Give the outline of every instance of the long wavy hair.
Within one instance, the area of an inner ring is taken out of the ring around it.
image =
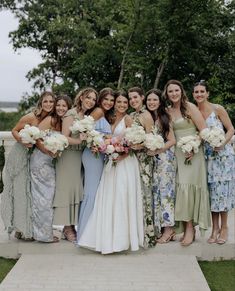
[[[172,103],[169,99],[168,95],[167,94],[167,90],[168,86],[172,84],[175,85],[179,86],[181,91],[181,95],[180,110],[183,117],[187,119],[190,119],[190,117],[187,113],[187,104],[188,98],[181,82],[177,80],[169,80],[166,84],[163,91],[163,95],[166,100],[172,105]]]
[[[94,88],[90,87],[86,87],[88,88],[81,89],[77,94],[74,100],[74,104],[73,106],[74,108],[75,106],[78,113],[81,109],[82,107],[82,102],[81,97],[82,97],[86,98],[92,91],[96,96],[96,101],[95,108],[97,105],[98,100],[98,95],[97,91]],[[89,115],[90,113],[94,108],[93,106],[93,108],[87,111],[87,112],[85,113]]]
[[[160,125],[160,129],[164,139],[166,140],[170,130],[170,123],[171,119],[169,114],[166,110],[166,102],[164,98],[163,99],[161,90],[157,89],[151,89],[146,93],[146,97],[144,101],[144,103],[146,106],[146,108],[150,113],[151,114],[154,121],[155,122],[158,118]],[[159,107],[156,109],[158,110],[153,111],[148,108],[147,103],[148,97],[150,94],[154,94],[158,96],[159,100]]]
[[[33,110],[34,115],[39,119],[41,119],[42,111],[43,113],[42,105],[43,99],[47,96],[51,96],[53,99],[54,103],[54,107],[52,111],[53,112],[48,113],[48,115],[54,114],[53,113],[55,109],[56,96],[52,92],[48,91],[44,91],[40,96],[36,106]]]
[[[115,100],[115,94],[113,89],[108,87],[107,87],[100,90],[99,95],[98,102],[98,106],[101,107],[102,102],[107,95],[110,95],[114,97]],[[105,117],[108,121],[110,123],[112,123],[112,120],[114,112],[114,108],[112,106],[112,108],[104,113]]]
[[[55,129],[59,124],[60,131],[62,128],[62,117],[59,117],[56,112],[56,109],[52,115],[52,120],[51,124]],[[65,95],[60,95],[56,97],[55,108],[57,104],[60,100],[64,100],[66,103],[69,111],[70,108],[71,110],[72,104],[72,100],[69,96]]]

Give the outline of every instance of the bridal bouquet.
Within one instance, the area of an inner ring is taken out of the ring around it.
[[[57,132],[55,132],[47,131],[44,135],[43,139],[43,143],[46,149],[55,154],[57,153],[59,157],[61,155],[63,150],[69,145],[68,140],[65,136]]]
[[[144,143],[146,148],[152,151],[154,151],[158,149],[162,149],[164,146],[164,140],[162,136],[158,134],[154,131],[150,133],[147,133],[145,136],[145,141]]]
[[[198,153],[200,144],[201,144],[201,141],[198,135],[188,135],[190,136],[181,137],[179,141],[177,143],[177,147],[179,147],[182,151],[183,153],[188,154],[192,152],[194,153]],[[187,165],[191,164],[191,161],[186,158],[184,163]]]
[[[211,128],[206,128],[201,131],[200,134],[201,138],[205,140],[205,141],[209,143],[212,148],[219,147],[224,144],[225,140],[225,134],[223,130],[217,127],[209,127]]]
[[[29,126],[31,125],[26,124],[23,129],[20,130],[19,133],[22,142],[28,144],[35,144],[37,139],[41,138],[41,132],[38,127],[34,126]]]
[[[106,139],[105,141],[106,147],[104,151],[105,155],[105,163],[107,163],[110,161],[112,162],[112,166],[116,166],[118,159],[118,157],[129,152],[130,149],[129,144],[125,138],[119,139],[121,138],[117,138],[113,137],[115,138]]]
[[[80,133],[85,133],[90,131],[94,129],[95,123],[95,121],[93,117],[91,116],[84,116],[84,118],[80,120],[76,119],[70,127],[70,129],[73,134]]]
[[[133,123],[131,127],[130,127],[125,130],[125,139],[129,142],[127,143],[136,144],[140,144],[144,142],[146,137],[145,131],[143,127],[135,123]]]

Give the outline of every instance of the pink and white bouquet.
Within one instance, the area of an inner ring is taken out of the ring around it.
[[[95,123],[95,121],[93,117],[91,116],[84,116],[84,118],[80,120],[76,119],[70,127],[71,132],[74,134],[81,133],[85,133],[90,131],[94,129]]]
[[[131,127],[130,127],[125,130],[125,139],[129,142],[127,143],[134,144],[140,144],[144,142],[145,142],[146,134],[144,128],[142,126],[135,123],[133,123]]]
[[[49,131],[48,131],[44,134],[43,139],[43,143],[45,148],[54,154],[56,154],[59,156],[61,155],[64,149],[68,147],[69,143],[68,144],[68,139],[63,135],[57,132]]]
[[[165,144],[164,145],[164,140],[162,136],[158,134],[153,130],[151,133],[147,133],[145,136],[145,140],[144,144],[146,148],[152,151],[154,151],[158,149],[162,149],[163,148]]]
[[[207,142],[209,143],[209,144],[212,148],[219,147],[224,144],[225,140],[225,133],[223,130],[223,129],[216,127],[209,127],[211,128],[206,128],[201,131],[200,134],[201,138]]]
[[[38,127],[34,126],[29,126],[31,125],[26,124],[23,129],[22,128],[19,132],[19,134],[21,138],[22,143],[29,144],[35,144],[37,140],[38,139],[42,137],[41,131],[40,131]]]
[[[177,143],[177,147],[179,147],[182,151],[182,152],[186,154],[190,154],[191,152],[196,153],[200,152],[199,151],[199,147],[201,143],[200,137],[196,134],[197,135],[190,135],[183,137],[181,137],[179,141]],[[186,158],[184,163],[188,165],[191,164],[191,161]]]
[[[99,152],[104,152],[106,148],[106,145],[104,139],[104,134],[101,133],[96,130],[92,130],[87,133],[86,146],[91,149],[92,149],[92,151],[98,159],[99,155]]]
[[[121,155],[128,154],[130,150],[129,144],[125,138],[115,137],[111,138],[109,138],[105,140],[105,151],[104,149],[105,157],[105,163],[107,163],[110,161],[112,162],[112,166],[116,166],[118,159]]]

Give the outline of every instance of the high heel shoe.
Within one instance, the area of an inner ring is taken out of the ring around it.
[[[216,242],[217,244],[221,245],[225,243],[226,243],[228,236],[228,229],[227,227],[225,228],[221,228],[219,236]],[[225,236],[223,237],[222,238],[223,232],[225,232]]]
[[[188,246],[192,244],[193,242],[194,240],[195,242],[195,237],[196,231],[194,228],[192,239],[190,241],[186,242],[183,240],[181,242],[181,246]]]
[[[71,242],[75,242],[77,238],[76,239],[76,234],[75,229],[74,229],[71,227],[64,227],[64,229],[63,229],[61,238],[67,240]]]
[[[219,234],[220,234],[220,229],[217,229],[213,231],[210,237],[209,237],[207,241],[209,244],[216,243],[217,243],[217,239]]]
[[[170,235],[165,235],[163,232],[163,234],[160,238],[156,240],[158,244],[159,243],[161,244],[168,243],[170,241],[174,241],[175,239],[175,235],[177,234],[173,231]]]

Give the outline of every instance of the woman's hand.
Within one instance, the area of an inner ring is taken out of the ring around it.
[[[189,153],[185,153],[185,157],[188,161],[192,160],[193,156],[194,156],[194,152],[192,151]]]
[[[144,147],[143,143],[139,144],[131,144],[130,147],[134,150],[140,150],[144,148]]]
[[[215,147],[213,150],[216,152],[218,152],[224,149],[225,144],[222,145],[218,147]]]
[[[85,141],[86,140],[88,136],[87,133],[81,132],[83,133],[80,133],[79,137],[81,141]]]

